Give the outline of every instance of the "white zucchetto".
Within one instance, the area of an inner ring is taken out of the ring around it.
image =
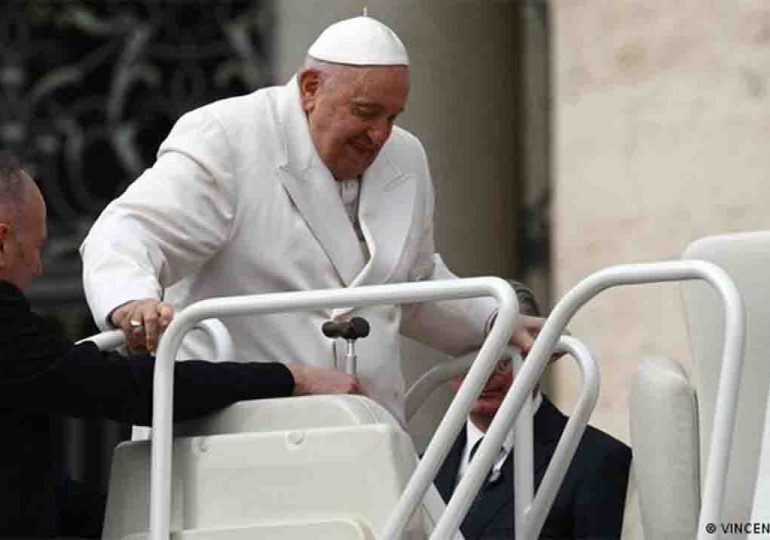
[[[334,23],[326,28],[309,48],[307,54],[311,57],[320,61],[340,64],[357,65],[410,65],[406,49],[397,35],[388,27],[382,23],[368,16],[359,16]]]

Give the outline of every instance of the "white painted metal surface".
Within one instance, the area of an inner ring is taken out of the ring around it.
[[[478,450],[475,459],[457,487],[446,511],[437,525],[431,537],[434,540],[448,539],[457,530],[483,480],[484,472],[490,468],[497,451],[512,423],[522,408],[527,396],[541,376],[556,343],[568,322],[579,308],[602,291],[615,286],[700,279],[712,285],[720,295],[725,309],[725,342],[711,443],[699,520],[699,540],[705,540],[710,537],[705,527],[707,523],[719,523],[731,444],[745,341],[745,314],[740,293],[724,271],[715,265],[703,261],[674,261],[608,267],[591,275],[580,282],[557,303],[527,357]],[[541,488],[557,489],[559,485],[541,486],[537,497],[552,498],[554,495]],[[398,538],[394,534],[386,538]]]
[[[199,322],[193,326],[192,330],[199,330],[205,332],[210,338],[214,347],[214,357],[218,361],[231,361],[235,359],[235,347],[229,332],[222,322],[217,319],[208,319]],[[78,344],[88,341],[94,342],[100,350],[105,351],[116,349],[124,344],[124,336],[121,330],[109,330],[80,340],[76,343]]]
[[[770,393],[769,391],[767,404],[764,419],[764,428],[760,451],[760,455],[757,472],[757,482],[755,488],[751,518],[752,523],[766,523],[770,521]]]
[[[215,317],[283,312],[324,307],[331,308],[446,300],[492,295],[498,301],[498,314],[496,322],[480,351],[457,396],[450,406],[423,458],[409,482],[386,527],[395,532],[384,537],[398,537],[432,481],[464,422],[471,404],[480,391],[505,347],[513,329],[518,311],[518,302],[510,285],[500,278],[470,278],[466,279],[420,282],[363,287],[282,293],[211,299],[198,302],[177,313],[161,339],[155,367],[153,397],[153,427],[150,508],[150,539],[167,540],[169,535],[171,451],[172,445],[173,361],[184,336],[198,321]]]
[[[121,330],[110,330],[87,337],[76,342],[78,345],[88,341],[95,343],[98,348],[103,351],[107,351],[115,349],[123,345],[124,343],[124,336]]]
[[[532,440],[525,448],[514,447],[516,462],[526,461],[526,469],[516,470],[514,482],[520,477],[524,478],[522,487],[514,485],[517,501],[521,499],[521,507],[517,503],[516,516],[517,538],[537,538],[565,476],[598,399],[600,383],[600,371],[597,363],[587,348],[578,340],[569,336],[561,336],[556,348],[556,352],[564,352],[574,357],[580,368],[582,388],[578,402],[567,423],[539,487],[533,501],[532,492],[534,467],[533,462]],[[527,436],[532,437],[531,426]],[[528,417],[533,418],[533,410]]]
[[[404,394],[404,417],[408,423],[425,401],[435,389],[455,376],[466,373],[477,356],[475,350],[473,353],[460,356],[438,364],[430,369],[420,376]],[[506,352],[509,356],[511,352],[509,348]]]
[[[155,372],[153,425],[155,432],[152,450],[150,536],[153,540],[169,539],[169,522],[173,384],[173,359],[184,335],[199,321],[218,316],[281,312],[322,307],[344,307],[453,299],[489,295],[497,299],[500,309],[497,321],[436,432],[385,528],[382,538],[397,539],[433,479],[464,422],[467,413],[503,350],[514,325],[518,304],[509,285],[498,278],[471,278],[462,280],[440,281],[214,299],[199,302],[179,312],[161,340]],[[470,466],[433,533],[431,539],[444,539],[453,537],[514,419],[524,406],[568,321],[583,304],[605,289],[622,285],[701,279],[711,284],[721,296],[725,309],[725,342],[713,432],[703,494],[699,528],[701,540],[707,539],[705,523],[719,523],[743,355],[744,337],[744,314],[742,301],[733,283],[721,269],[702,260],[611,266],[583,280],[558,303],[541,332]],[[561,443],[529,510],[520,505],[516,511],[526,516],[521,521],[524,537],[540,528],[574,450],[566,439]],[[531,500],[530,475],[517,475],[515,489],[522,494],[522,500]],[[577,411],[574,424],[567,429],[578,438],[582,414]],[[527,457],[516,455],[523,469]],[[576,349],[578,356],[588,353]]]

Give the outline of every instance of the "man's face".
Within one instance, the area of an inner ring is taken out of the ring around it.
[[[337,180],[353,178],[362,174],[373,162],[390,135],[394,121],[406,104],[409,87],[409,75],[407,66],[334,66],[330,72],[323,73],[315,68],[306,69],[300,75],[300,89],[302,105],[307,115],[311,138],[320,157]]]
[[[46,208],[40,191],[28,175],[25,179],[25,191],[23,199],[18,205],[15,212],[7,213],[9,217],[4,216],[0,223],[0,278],[13,284],[20,289],[24,289],[28,285],[32,278],[42,273],[41,251],[46,239]]]
[[[512,385],[514,377],[511,362],[507,360],[502,360],[498,364],[495,370],[490,376],[477,399],[472,406],[470,413],[474,415],[488,417],[491,419],[500,407],[504,399],[506,394]],[[456,393],[465,376],[459,376],[450,380],[448,384]]]

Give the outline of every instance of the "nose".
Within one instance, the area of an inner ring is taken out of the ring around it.
[[[43,271],[43,265],[42,260],[38,258],[34,268],[34,276],[38,276],[42,275]]]
[[[368,131],[368,136],[372,143],[379,148],[386,142],[390,134],[392,127],[391,122],[383,118],[372,125]]]

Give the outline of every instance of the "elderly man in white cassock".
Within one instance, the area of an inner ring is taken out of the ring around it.
[[[356,17],[329,26],[309,48],[304,66],[286,85],[261,89],[251,94],[218,101],[183,115],[160,146],[155,164],[104,210],[81,247],[86,296],[98,325],[123,328],[132,347],[156,348],[159,330],[168,325],[174,311],[202,299],[221,296],[361,286],[455,277],[435,252],[433,234],[434,193],[425,152],[417,138],[393,124],[406,105],[409,88],[409,61],[405,47],[393,31],[371,17]],[[494,303],[490,298],[415,305],[310,311],[225,319],[242,361],[301,362],[325,366],[344,366],[344,350],[322,334],[320,325],[328,319],[344,320],[354,316],[366,317],[372,327],[371,336],[358,342],[358,378],[369,395],[399,416],[404,385],[399,362],[399,332],[450,353],[460,353],[480,344],[493,319]],[[513,343],[526,350],[542,320],[526,317],[514,333]],[[192,336],[183,343],[183,355],[210,359],[208,345]]]

